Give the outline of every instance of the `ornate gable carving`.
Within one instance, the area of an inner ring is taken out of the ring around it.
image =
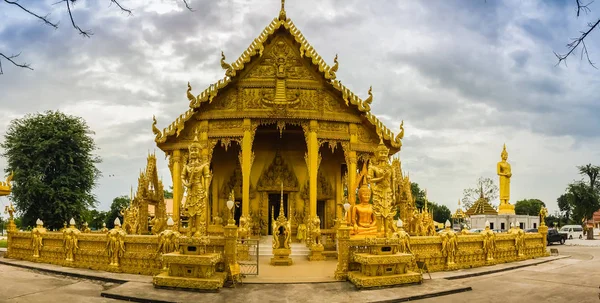
[[[283,76],[290,80],[317,80],[315,73],[308,69],[298,51],[285,36],[279,35],[272,40],[266,47],[263,55],[259,62],[250,69],[241,79],[270,79]]]
[[[299,191],[299,184],[296,176],[293,171],[288,166],[285,162],[279,151],[277,151],[272,163],[268,167],[261,175],[256,186],[258,191],[270,191],[279,192],[281,189],[281,182],[283,182],[283,190],[287,192],[294,191]]]

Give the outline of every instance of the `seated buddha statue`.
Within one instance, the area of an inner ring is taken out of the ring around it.
[[[360,202],[360,204],[355,205],[352,211],[352,215],[353,229],[352,234],[357,235],[373,235],[377,234],[377,224],[375,214],[374,214],[372,205],[369,203],[371,196],[371,190],[365,183],[358,189],[358,195]]]

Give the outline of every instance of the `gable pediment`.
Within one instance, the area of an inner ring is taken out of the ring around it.
[[[299,119],[369,124],[376,132],[381,134],[385,142],[395,153],[401,148],[402,135],[397,136],[370,112],[373,96],[370,89],[366,98],[362,99],[335,78],[338,68],[337,55],[330,67],[309,43],[300,31],[290,19],[280,14],[279,18],[275,18],[250,45],[235,62],[228,63],[222,58],[221,65],[225,71],[225,77],[212,84],[198,95],[192,94],[189,84],[187,94],[190,108],[167,127],[162,132],[153,125],[156,142],[161,146],[169,138],[177,137],[193,117],[199,120],[254,118]]]

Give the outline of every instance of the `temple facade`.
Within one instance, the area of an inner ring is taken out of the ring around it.
[[[232,190],[236,200],[235,221],[252,222],[252,234],[271,235],[271,213],[279,214],[281,182],[283,183],[284,213],[290,220],[294,234],[299,226],[319,216],[321,228],[332,228],[341,217],[344,196],[355,183],[357,169],[372,157],[381,141],[388,148],[390,156],[400,151],[402,145],[403,129],[396,135],[370,112],[373,96],[370,88],[362,99],[343,85],[335,76],[339,66],[336,55],[330,67],[307,41],[282,9],[280,13],[249,46],[235,62],[227,63],[224,54],[220,62],[226,76],[195,95],[189,82],[187,92],[189,107],[177,119],[162,131],[157,128],[155,119],[153,129],[157,146],[168,156],[173,186],[173,216],[180,231],[185,232],[188,227],[186,204],[182,202],[186,192],[182,183],[182,171],[189,159],[188,148],[196,138],[202,157],[210,163],[211,181],[206,190],[208,202],[204,210],[208,228],[228,218],[226,203]],[[395,187],[402,191],[402,174],[398,160]],[[347,198],[351,206],[355,204],[355,195],[351,194]]]

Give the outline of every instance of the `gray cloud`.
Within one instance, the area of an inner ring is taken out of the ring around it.
[[[568,68],[556,67],[552,50],[562,51],[566,40],[585,26],[585,20],[576,20],[571,3],[554,1],[441,1],[425,2],[315,0],[287,2],[287,14],[326,61],[331,63],[335,54],[339,55],[338,79],[360,96],[366,97],[369,86],[373,84],[374,102],[371,110],[396,132],[401,119],[405,120],[406,132],[401,159],[412,180],[429,189],[430,198],[453,208],[463,189],[472,186],[479,175],[494,177],[502,143],[507,142],[515,169],[514,198],[537,197],[552,203],[570,180],[577,178],[574,165],[600,160],[597,152],[600,142],[597,132],[600,114],[594,89],[600,80],[600,73],[573,58]],[[279,1],[192,1],[195,12],[186,11],[178,1],[125,1],[121,3],[134,8],[134,16],[127,16],[99,1],[82,2],[76,7],[75,17],[81,27],[95,32],[91,39],[83,38],[71,27],[67,15],[49,1],[35,4],[36,11],[52,11],[53,21],[60,21],[60,28],[55,30],[0,4],[0,52],[22,52],[22,60],[31,63],[35,71],[17,69],[3,61],[4,75],[0,77],[0,117],[6,126],[8,120],[30,112],[58,109],[84,117],[96,132],[95,136],[103,162],[100,167],[104,174],[96,190],[101,208],[107,209],[113,197],[129,193],[129,185],[136,185],[138,170],[144,167],[147,153],[156,149],[150,129],[152,115],[156,114],[160,127],[165,127],[189,107],[185,93],[188,80],[197,94],[224,75],[219,63],[221,49],[230,61],[235,60],[279,12]],[[159,152],[159,168],[166,184],[171,184],[163,155]],[[589,41],[590,49],[600,49],[597,41]],[[552,181],[546,167],[552,167]],[[6,161],[0,158],[0,168]]]

